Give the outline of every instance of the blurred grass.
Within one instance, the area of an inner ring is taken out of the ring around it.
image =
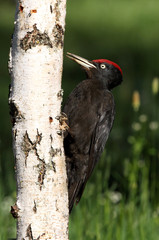
[[[158,29],[159,17],[158,11],[159,7],[159,2],[155,0],[150,1],[146,0],[121,1],[101,0],[81,0],[79,1],[67,1],[67,12],[64,54],[68,51],[89,59],[107,58],[118,63],[124,71],[124,81],[121,86],[113,90],[116,104],[116,116],[114,126],[104,154],[87,186],[82,199],[78,206],[74,208],[70,218],[70,239],[87,240],[91,239],[124,240],[157,240],[159,235],[159,207],[158,203],[159,197],[158,173],[159,167],[159,152],[158,148],[159,136],[159,112],[158,107],[159,93],[153,94],[151,88],[153,78],[159,75],[158,65],[159,61],[159,33]],[[9,214],[10,206],[14,204],[15,198],[14,163],[12,152],[11,133],[11,128],[8,105],[8,88],[10,81],[7,65],[10,41],[14,26],[14,15],[15,9],[13,0],[0,1],[0,107],[1,111],[0,140],[0,240],[15,237],[15,222]],[[84,75],[77,65],[64,57],[64,66],[63,82],[64,94],[64,101],[72,89],[80,81],[84,79]],[[140,106],[136,113],[132,106],[132,95],[136,89],[140,96]]]
[[[159,210],[157,207],[154,211],[149,201],[149,190],[147,185],[148,181],[144,182],[148,177],[147,167],[144,165],[139,165],[139,162],[136,161],[137,168],[140,169],[141,184],[140,189],[140,194],[136,196],[136,189],[135,185],[136,181],[134,179],[132,182],[132,174],[136,179],[137,175],[134,176],[135,173],[133,168],[130,168],[129,176],[127,181],[130,181],[130,191],[132,191],[128,198],[126,200],[124,195],[110,188],[102,188],[100,183],[107,179],[103,178],[101,171],[96,170],[96,177],[95,184],[90,184],[87,187],[87,194],[84,194],[82,201],[79,206],[74,209],[74,213],[71,217],[70,226],[70,239],[85,239],[89,240],[96,239],[100,240],[105,239],[112,240],[143,240],[158,239],[159,229],[158,230],[159,218]],[[101,167],[105,168],[104,156],[100,163]],[[110,167],[111,162],[107,161],[107,166]]]

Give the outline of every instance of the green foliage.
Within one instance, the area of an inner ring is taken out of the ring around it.
[[[74,208],[70,218],[70,240],[88,240],[92,239],[121,240],[151,240],[158,239],[159,233],[159,186],[158,182],[159,156],[158,144],[159,140],[159,112],[158,108],[159,96],[159,74],[158,65],[159,39],[158,28],[159,16],[158,12],[159,4],[157,0],[150,1],[146,0],[121,1],[101,0],[81,0],[79,1],[67,1],[67,10],[65,44],[65,51],[69,51],[89,59],[107,58],[116,62],[122,67],[124,75],[124,81],[121,86],[113,90],[116,104],[116,116],[114,125],[104,153],[88,183],[81,202]],[[10,216],[10,206],[14,204],[15,198],[14,162],[12,153],[11,132],[8,103],[8,87],[10,82],[7,65],[10,40],[14,25],[14,4],[9,0],[1,2],[0,13],[0,44],[1,48],[0,79],[0,104],[1,114],[0,137],[0,239],[15,238],[15,227],[16,221]],[[64,64],[63,87],[65,91],[64,99],[76,84],[85,78],[77,65],[64,57]],[[135,89],[137,94],[132,98]]]

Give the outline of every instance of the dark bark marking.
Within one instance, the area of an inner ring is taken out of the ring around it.
[[[59,154],[61,157],[62,153],[62,150],[59,148],[60,149],[56,148],[58,149],[53,149],[53,147],[51,147],[50,154],[50,155],[52,159],[51,161],[53,170],[56,174],[56,164],[53,160],[53,158]]]
[[[31,15],[33,13],[37,13],[37,10],[35,9],[31,9],[33,10],[30,10]]]
[[[30,138],[29,137],[28,133],[27,132],[26,130],[24,137],[23,136],[23,141],[22,145],[25,156],[25,165],[27,168],[27,158],[29,154],[29,152],[33,149],[33,145],[34,145]]]
[[[27,158],[29,154],[30,151],[33,150],[35,151],[35,156],[36,154],[37,158],[41,160],[38,154],[36,146],[37,146],[38,143],[39,145],[42,139],[42,133],[39,133],[37,128],[37,132],[36,139],[33,143],[29,137],[28,133],[26,130],[24,137],[22,145],[24,153],[25,153],[25,166],[27,166]]]
[[[52,163],[53,170],[56,174],[56,165],[54,161],[52,159],[51,163]]]
[[[55,203],[56,211],[60,210],[58,208],[57,200],[55,200]]]
[[[68,120],[67,116],[63,111],[60,116],[56,116],[56,119],[59,120],[59,125],[60,123],[59,130],[57,132],[58,135],[63,136],[63,135],[69,128],[68,124],[65,122]]]
[[[27,168],[27,158],[29,154],[30,151],[33,150],[35,151],[35,156],[36,154],[37,158],[41,160],[39,157],[38,152],[37,154],[37,149],[36,147],[38,143],[39,145],[42,139],[42,132],[40,135],[37,128],[37,132],[36,139],[34,142],[30,140],[32,139],[29,138],[28,132],[26,131],[24,136],[23,138],[23,142],[22,144],[23,150],[25,154],[25,165]]]
[[[52,33],[53,31],[53,35],[55,39],[54,40],[55,46],[58,47],[62,48],[63,47],[64,35],[64,31],[61,25],[57,23],[56,23],[54,27]]]
[[[51,158],[56,157],[54,156],[58,155],[59,152],[61,157],[62,152],[60,148],[53,149],[52,145],[51,147],[50,154]]]
[[[62,88],[57,94],[57,98],[60,99],[63,97],[64,90]]]
[[[16,203],[12,206],[11,207],[11,211],[10,212],[15,219],[17,219],[19,217],[18,213],[20,209],[18,207]]]
[[[20,3],[19,7],[19,11],[22,13],[23,13],[23,10],[24,8]]]
[[[52,145],[50,151],[51,160],[52,159],[51,161],[53,170],[56,174],[56,164],[53,160],[53,158],[59,154],[61,157],[62,153],[62,150],[59,148],[53,149]]]
[[[13,129],[13,135],[15,140],[16,140],[17,134],[17,129]]]
[[[53,138],[51,133],[50,136],[51,144],[53,142]]]
[[[39,162],[38,166],[37,164],[39,171],[38,180],[40,187],[40,191],[42,188],[42,186],[44,182],[44,179],[46,171],[46,164],[44,160],[45,159],[41,159],[38,153],[37,148],[37,144],[41,144],[40,143],[42,139],[42,133],[39,133],[37,128],[37,132],[36,139],[37,140],[33,141],[30,139],[28,134],[27,131],[25,133],[22,145],[24,153],[25,153],[25,165],[27,168],[27,158],[29,154],[29,153],[32,149],[34,151],[36,156],[37,156],[37,159]]]
[[[23,50],[28,51],[26,50],[33,48],[31,47],[35,47],[39,45],[43,45],[47,46],[51,48],[53,47],[52,44],[52,43],[47,33],[46,32],[42,33],[38,30],[36,24],[33,25],[33,30],[31,32],[27,32],[27,33],[24,37],[24,38],[20,40],[20,46]]]
[[[46,235],[45,234],[46,233],[41,234],[36,240],[40,240],[41,237]]]
[[[59,22],[61,14],[60,11],[60,6],[61,0],[57,0],[57,1],[54,6],[54,9],[56,22]]]
[[[32,231],[31,224],[29,224],[26,231],[26,237],[30,238],[28,239],[30,240],[34,240],[33,237]]]
[[[60,5],[62,1],[61,0],[57,0],[54,6],[53,12],[55,13],[55,21],[56,23],[54,27],[52,33],[53,31],[53,35],[55,39],[54,41],[55,45],[55,47],[57,47],[62,48],[64,44],[64,30],[62,26],[62,25],[59,24],[61,15],[61,7]]]
[[[37,212],[37,208],[35,200],[34,201],[33,212],[36,213]]]
[[[50,115],[49,119],[50,125],[53,121],[53,119]]]
[[[53,12],[52,5],[50,5],[50,11],[52,15]]]
[[[39,164],[38,165],[39,170],[38,181],[40,186],[40,190],[42,190],[42,186],[44,182],[44,178],[46,173],[46,164],[44,160],[39,158],[37,159],[42,162]]]
[[[42,139],[42,133],[39,133],[37,128],[36,142],[36,144],[40,144],[40,143]]]
[[[24,117],[16,104],[13,100],[10,100],[9,102],[10,112],[11,120],[13,127],[15,125],[16,121],[20,121],[20,120],[24,119]]]

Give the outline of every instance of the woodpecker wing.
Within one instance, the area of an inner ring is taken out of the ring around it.
[[[98,83],[92,83],[93,80],[85,80],[78,85],[73,91],[70,95],[66,104],[63,110],[66,114],[68,118],[68,124],[70,128],[64,140],[64,145],[65,149],[67,170],[68,180],[69,202],[69,208],[71,212],[71,210],[75,201],[78,203],[81,197],[87,181],[91,174],[93,170],[95,165],[99,159],[102,152],[103,152],[105,144],[112,126],[114,117],[114,100],[112,94],[107,90],[99,89]]]
[[[109,92],[106,93],[104,100],[101,104],[101,109],[98,113],[99,119],[93,132],[92,135],[90,147],[89,156],[88,168],[86,177],[84,182],[79,190],[77,198],[77,202],[79,202],[84,190],[86,184],[88,180],[91,175],[93,170],[101,155],[103,151],[110,132],[112,128],[114,119],[115,112],[114,109],[114,100],[112,94]]]

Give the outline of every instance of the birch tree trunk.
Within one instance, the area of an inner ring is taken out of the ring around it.
[[[66,178],[66,170],[62,136],[58,135],[59,126],[59,122],[57,118],[60,115],[62,94],[61,87],[61,81],[63,57],[63,46],[65,22],[66,0],[17,0],[15,27],[10,55],[10,62],[9,66],[11,75],[11,85],[9,101],[13,126],[12,130],[13,136],[13,148],[16,162],[17,198],[15,205],[11,207],[11,211],[14,217],[17,218],[17,240],[48,239],[58,239],[63,240],[68,239],[68,198]]]

